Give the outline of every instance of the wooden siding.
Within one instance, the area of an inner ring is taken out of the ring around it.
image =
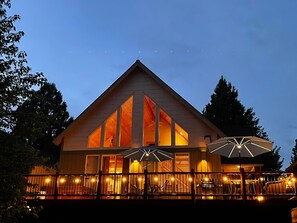
[[[85,169],[85,162],[86,156],[85,154],[71,153],[61,153],[60,162],[60,173],[62,174],[66,174],[70,173],[75,174],[80,174],[84,173]]]
[[[148,77],[144,71],[137,69],[127,77],[127,79],[119,85],[117,89],[116,89],[108,95],[108,99],[98,102],[95,108],[86,115],[75,128],[74,127],[70,133],[66,134],[63,149],[64,151],[87,150],[87,143],[88,137],[98,126],[103,124],[104,122],[129,96],[134,95],[133,106],[133,119],[132,142],[132,146],[139,146],[142,142],[143,99],[144,94],[148,96],[176,122],[184,128],[189,133],[189,147],[198,146],[205,146],[204,135],[211,135],[213,139],[216,137],[216,133],[207,126],[181,103],[158,84],[153,79]]]

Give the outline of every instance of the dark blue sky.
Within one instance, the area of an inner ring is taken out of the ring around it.
[[[297,40],[297,0],[152,0],[148,1],[114,0],[105,1],[91,0],[27,0],[25,1],[12,1],[11,13],[21,15],[21,20],[16,23],[17,29],[26,32],[20,43],[20,49],[27,52],[29,65],[33,70],[43,72],[50,82],[54,82],[63,95],[71,115],[75,118],[139,58],[143,63],[200,112],[208,102],[222,74],[238,91],[240,101],[247,108],[252,107],[262,126],[275,146],[281,147],[280,154],[284,161],[283,169],[289,165],[291,153],[297,137]]]

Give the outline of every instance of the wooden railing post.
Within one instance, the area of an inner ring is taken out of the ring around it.
[[[98,174],[98,178],[97,189],[96,199],[101,199],[101,184],[102,186],[101,182],[102,170],[99,170]]]
[[[55,177],[54,192],[54,200],[57,200],[58,198],[58,185],[59,173],[57,170]]]
[[[195,201],[195,176],[194,169],[191,169],[191,183],[190,181],[191,185],[191,197],[192,201]]]
[[[144,199],[147,199],[148,189],[148,171],[146,168],[144,171],[144,195],[143,193]]]
[[[242,200],[245,200],[243,201],[247,200],[246,192],[246,188],[245,177],[244,168],[240,168],[240,174],[241,184],[241,188]]]

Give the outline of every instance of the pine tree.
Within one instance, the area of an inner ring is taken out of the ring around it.
[[[221,77],[211,97],[211,101],[205,107],[201,113],[212,122],[226,134],[226,136],[245,136],[249,135],[253,136],[257,136],[268,140],[268,136],[263,127],[259,125],[259,119],[255,115],[253,108],[246,109],[241,103],[238,99],[238,92],[235,87],[222,76]],[[271,153],[267,153],[260,155],[262,161],[264,165],[262,170],[281,170],[283,160],[280,160],[279,149],[278,147],[275,147]],[[226,160],[223,156],[222,160]]]
[[[292,149],[291,161],[290,164],[293,164],[297,159],[297,139],[295,139],[295,145]]]
[[[58,91],[54,83],[45,83],[41,88],[33,93],[17,110],[15,115],[16,119],[16,125],[11,133],[22,137],[23,141],[30,145],[39,151],[39,157],[45,161],[44,165],[51,167],[55,167],[59,160],[59,148],[52,142],[56,136],[64,130],[73,120],[73,118],[69,116],[66,103],[63,99],[60,91]]]

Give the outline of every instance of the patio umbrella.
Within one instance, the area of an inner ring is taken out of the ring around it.
[[[245,171],[241,167],[240,157],[254,157],[264,153],[272,151],[272,142],[258,137],[252,136],[236,136],[234,137],[223,137],[208,144],[207,147],[211,153],[215,153],[229,158],[239,157],[239,166],[241,174],[241,183],[242,199],[246,201],[246,194],[245,177],[243,173]]]
[[[157,147],[151,146],[141,146],[141,147],[129,149],[121,153],[122,154],[124,158],[129,158],[133,160],[142,161],[146,161],[146,165],[149,161],[159,162],[167,160],[172,160],[174,156],[174,154],[155,148]]]
[[[234,137],[223,137],[208,144],[207,147],[209,149],[210,153],[214,153],[230,158],[239,157],[254,157],[264,153],[272,151],[272,142],[255,136],[236,136]]]

